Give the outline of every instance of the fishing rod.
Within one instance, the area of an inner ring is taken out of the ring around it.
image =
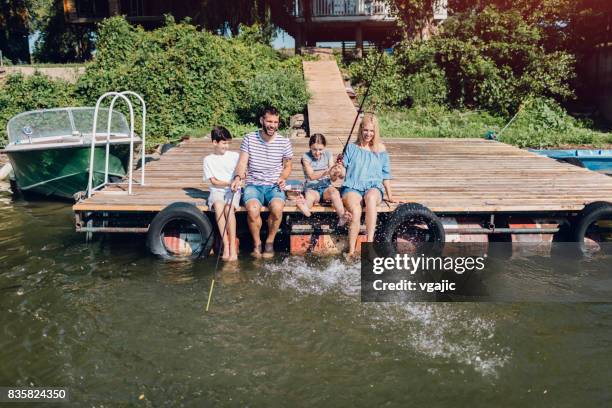
[[[213,279],[212,279],[209,291],[208,299],[205,311],[208,312],[210,304],[212,297],[213,290],[215,282],[215,276],[217,272],[221,255],[224,248],[223,247],[224,244],[223,239],[225,236],[229,222],[229,215],[231,211],[231,207],[233,204],[235,194],[237,190],[232,192],[231,197],[229,201],[228,211],[225,217],[225,224],[223,233],[221,236],[221,243],[218,252],[214,272]]]
[[[360,104],[356,115],[347,139],[343,147],[342,153],[339,157],[343,157],[346,151],[349,142],[352,137],[352,134],[356,126],[358,120],[363,111],[363,107],[368,96],[370,92],[371,87],[376,77],[376,74],[384,56],[384,49],[380,54],[375,65],[372,75]],[[391,48],[393,49],[397,44],[396,42]]]

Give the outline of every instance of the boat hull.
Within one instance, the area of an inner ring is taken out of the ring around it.
[[[570,149],[572,150],[541,150],[531,149],[532,152],[555,159],[559,161],[567,162],[571,164],[577,164],[590,170],[607,173],[612,173],[612,150]]]
[[[47,149],[12,151],[5,151],[11,162],[18,188],[25,193],[35,193],[43,196],[67,199],[72,199],[74,194],[87,189],[91,148],[87,146],[76,146],[74,147]],[[124,177],[129,159],[129,144],[116,144],[110,146],[109,167],[109,176]],[[105,146],[95,148],[94,173],[94,186],[102,183],[104,179],[105,153]]]

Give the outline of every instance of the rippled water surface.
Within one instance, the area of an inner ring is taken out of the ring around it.
[[[209,260],[192,263],[166,263],[147,255],[141,237],[100,237],[88,244],[75,232],[69,204],[15,201],[4,191],[0,195],[0,362],[0,386],[61,386],[69,388],[73,405],[114,405],[118,402],[146,406],[426,406],[611,406],[612,393],[612,305],[604,303],[408,304],[361,304],[359,294],[359,264],[349,265],[339,259],[316,259],[280,256],[272,262],[241,261],[238,266],[224,267],[218,274],[210,313],[203,312],[215,263]],[[516,264],[514,280],[521,280],[521,271],[531,274],[544,267],[531,261]]]

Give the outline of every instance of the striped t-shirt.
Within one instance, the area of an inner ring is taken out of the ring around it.
[[[240,150],[249,154],[246,180],[247,184],[262,185],[274,185],[278,180],[282,171],[284,159],[291,160],[293,156],[292,148],[290,140],[277,133],[271,141],[265,142],[258,131],[246,134],[241,144]]]

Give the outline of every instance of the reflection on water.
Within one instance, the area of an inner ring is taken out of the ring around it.
[[[244,260],[220,267],[210,313],[204,312],[215,259],[189,263],[164,262],[147,255],[142,238],[131,236],[100,237],[88,245],[74,230],[71,210],[66,204],[13,202],[8,194],[0,193],[0,320],[2,332],[0,339],[0,384],[24,386],[68,386],[77,405],[103,405],[121,402],[154,406],[200,406],[375,405],[491,406],[572,406],[580,403],[595,407],[609,401],[609,369],[612,365],[612,307],[608,304],[470,304],[364,304],[360,302],[360,266],[337,258],[279,257],[271,262]],[[509,270],[515,283],[549,274],[552,265],[528,258],[512,263]]]

